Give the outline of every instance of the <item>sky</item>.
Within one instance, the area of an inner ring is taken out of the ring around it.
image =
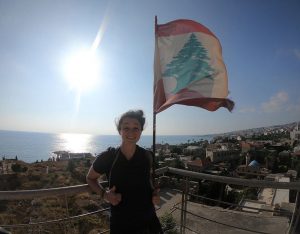
[[[211,112],[200,108],[180,105],[174,105],[156,115],[157,135],[199,135],[219,133],[300,121],[300,0],[191,0],[187,1],[173,0],[96,0],[25,0],[0,0],[0,130],[9,130],[60,133],[116,134],[115,121],[122,113],[130,109],[143,109],[147,119],[144,134],[152,136],[153,116],[152,112],[153,100],[154,21],[156,14],[159,25],[178,19],[191,19],[208,27],[220,40],[229,81],[229,98],[235,102],[235,109],[231,112],[224,108]],[[99,72],[86,75],[78,64],[91,48],[93,52],[89,71]],[[70,78],[76,72],[95,79],[75,82]]]

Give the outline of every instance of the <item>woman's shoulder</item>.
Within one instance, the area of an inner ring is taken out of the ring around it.
[[[110,160],[108,159],[113,159],[114,157],[117,153],[119,149],[117,146],[117,148],[113,147],[108,147],[108,148],[96,156],[98,157],[96,158],[100,158],[104,160],[106,159]]]
[[[101,173],[99,174],[105,173],[109,170],[113,162],[117,155],[117,152],[118,148],[109,147],[109,148],[102,152],[103,153],[98,154],[96,158],[93,163],[93,167],[96,172]]]
[[[139,151],[140,150],[144,152],[148,151],[152,151],[150,149],[142,147],[138,145],[136,145]]]
[[[147,160],[150,160],[151,163],[153,160],[154,155],[152,151],[150,149],[146,149],[142,147],[138,146],[137,145],[139,152],[140,150],[140,153],[144,155]]]
[[[149,156],[149,154],[153,156],[153,153],[151,149],[147,149],[139,146],[137,144],[137,146],[140,151],[141,152],[146,155],[148,154]]]

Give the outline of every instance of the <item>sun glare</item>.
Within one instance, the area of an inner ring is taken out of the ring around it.
[[[77,134],[67,133],[63,133],[59,135],[61,146],[62,149],[65,150],[75,153],[88,152],[89,150],[92,138],[92,136],[88,134]]]
[[[70,56],[66,61],[64,67],[65,72],[65,76],[69,84],[71,89],[74,89],[80,92],[89,90],[94,87],[99,80],[100,61],[98,57],[94,51],[90,49],[83,49]]]

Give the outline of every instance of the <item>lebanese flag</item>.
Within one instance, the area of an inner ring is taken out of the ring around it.
[[[221,107],[226,107],[230,112],[234,106],[234,102],[227,98],[228,92],[228,81],[226,69],[222,57],[222,49],[218,38],[206,27],[192,20],[181,19],[155,26],[155,48],[154,71],[154,113],[159,113],[174,104],[179,104],[200,107],[210,111],[214,111]]]

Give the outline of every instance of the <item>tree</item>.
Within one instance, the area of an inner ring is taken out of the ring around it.
[[[175,147],[171,149],[171,153],[182,154],[182,149],[180,147],[176,146]]]
[[[176,88],[170,92],[176,93],[186,87],[191,83],[205,78],[212,79],[212,74],[214,74],[214,69],[210,66],[208,62],[210,59],[207,54],[207,50],[203,46],[197,39],[194,33],[192,33],[188,41],[179,52],[166,67],[167,68],[163,74],[164,77],[169,78],[174,77],[177,81]]]
[[[164,231],[164,233],[169,234],[176,234],[178,233],[176,229],[176,222],[173,217],[172,214],[166,213],[160,218],[160,219],[162,227],[162,228]]]

